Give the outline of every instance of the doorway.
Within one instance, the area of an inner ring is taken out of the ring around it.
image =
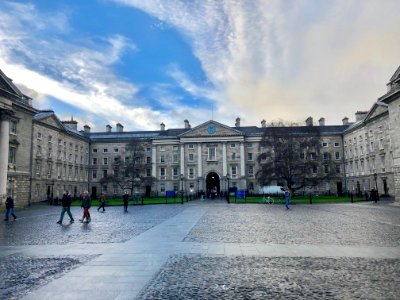
[[[214,172],[211,172],[207,175],[206,180],[206,184],[207,196],[213,199],[219,195],[220,193],[220,178],[218,174]]]
[[[337,182],[337,191],[338,195],[342,195],[343,191],[342,182]]]
[[[97,197],[97,190],[96,186],[92,186],[91,197],[92,199],[96,199]]]

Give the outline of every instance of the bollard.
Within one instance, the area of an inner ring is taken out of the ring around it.
[[[141,204],[143,207],[144,203],[144,197],[142,195],[141,200]]]
[[[352,193],[350,194],[351,198],[351,203],[355,202],[354,201],[353,198],[353,194]]]
[[[312,204],[312,195],[309,195],[309,203]]]

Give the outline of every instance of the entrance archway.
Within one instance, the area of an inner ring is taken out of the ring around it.
[[[220,178],[218,174],[214,172],[211,172],[207,175],[206,180],[206,184],[207,196],[213,198],[220,194]]]

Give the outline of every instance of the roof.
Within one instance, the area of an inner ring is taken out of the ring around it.
[[[18,88],[12,81],[12,79],[11,79],[4,74],[0,68],[0,93],[6,97],[13,100],[17,101],[25,105],[31,106],[29,102],[32,98],[29,97],[22,93]]]

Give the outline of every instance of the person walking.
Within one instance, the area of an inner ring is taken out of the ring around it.
[[[290,193],[287,187],[284,194],[285,196],[285,205],[287,210],[289,210],[290,198]]]
[[[123,194],[124,211],[125,212],[127,212],[128,205],[128,201],[129,197],[128,192],[125,192],[124,196]]]
[[[89,223],[91,222],[91,218],[90,216],[89,209],[91,206],[91,199],[89,195],[88,191],[84,191],[83,194],[82,207],[84,210],[83,216],[81,220],[80,218],[80,222]],[[84,221],[85,219],[86,217],[86,221]]]
[[[6,199],[5,203],[6,207],[6,212],[4,217],[4,221],[8,221],[10,213],[14,218],[14,221],[15,219],[16,221],[17,217],[14,213],[14,201],[12,197],[10,196],[9,195]]]
[[[98,212],[102,207],[104,213],[105,209],[106,197],[104,193],[101,193],[100,200],[99,198],[99,203]]]
[[[57,224],[62,224],[63,219],[65,212],[67,212],[70,218],[70,223],[74,223],[74,219],[70,211],[71,201],[72,203],[71,197],[68,191],[64,191],[62,199],[62,209],[59,221],[57,221]]]

